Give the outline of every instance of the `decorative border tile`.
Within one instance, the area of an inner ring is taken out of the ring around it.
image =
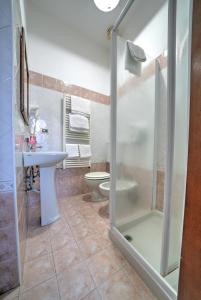
[[[110,97],[101,93],[96,92],[77,85],[70,85],[61,80],[52,77],[39,73],[32,71],[30,71],[30,84],[46,88],[64,93],[67,93],[76,96],[82,97],[89,100],[100,103],[108,105],[110,104]]]
[[[13,191],[13,181],[0,181],[0,192],[8,192]]]
[[[149,63],[143,71],[143,72],[140,77],[136,76],[129,77],[127,81],[121,86],[119,87],[118,91],[118,95],[123,98],[122,96],[135,87],[141,84],[149,78],[155,74],[155,63],[157,60],[159,64],[161,69],[163,69],[167,67],[167,57],[163,55],[161,55]]]

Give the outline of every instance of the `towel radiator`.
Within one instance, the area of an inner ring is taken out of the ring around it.
[[[67,143],[78,144],[90,144],[90,129],[87,133],[85,132],[74,132],[69,130],[69,113],[71,113],[71,95],[65,94],[64,93],[63,102],[63,151],[66,151],[66,145]],[[84,159],[79,158],[77,159],[65,159],[63,162],[63,169],[69,168],[82,167],[90,167],[91,163],[90,158]],[[89,126],[90,124],[90,115],[86,117],[89,119]]]

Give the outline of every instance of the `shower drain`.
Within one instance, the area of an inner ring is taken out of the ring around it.
[[[125,235],[124,237],[130,242],[133,240],[131,236],[129,235]]]

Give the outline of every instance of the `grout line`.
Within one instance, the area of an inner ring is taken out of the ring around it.
[[[96,288],[95,288],[92,290],[86,295],[82,298],[79,299],[81,300],[85,300],[90,294],[96,290],[98,289]]]
[[[54,256],[52,253],[53,258],[53,262],[55,270],[56,276],[57,288],[58,292],[59,300],[61,299],[60,289],[59,288],[58,275],[56,271],[56,266]]]
[[[0,31],[3,30],[10,28],[11,28],[11,24],[7,24],[9,25],[5,25],[1,27],[0,26]]]
[[[25,293],[29,291],[34,288],[35,288],[44,283],[48,281],[56,276],[56,274],[53,275],[49,278],[44,280],[39,283],[38,283],[35,285],[31,287],[24,290],[20,289],[19,296],[20,296]]]

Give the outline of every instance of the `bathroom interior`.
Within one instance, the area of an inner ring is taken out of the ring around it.
[[[0,104],[0,135],[1,139],[0,156],[0,299],[15,300],[65,300],[157,300],[201,300],[200,247],[199,220],[200,204],[194,202],[200,198],[201,188],[194,189],[201,170],[199,159],[192,168],[192,162],[200,140],[195,141],[196,120],[199,125],[199,104],[193,105],[200,97],[198,82],[200,74],[190,65],[201,61],[196,49],[201,49],[201,43],[197,42],[200,33],[198,28],[201,11],[199,0],[104,0],[0,0]],[[195,254],[195,262],[189,266],[191,240],[191,255]],[[197,95],[194,99],[192,91],[197,90]],[[195,238],[190,238],[190,231]]]

